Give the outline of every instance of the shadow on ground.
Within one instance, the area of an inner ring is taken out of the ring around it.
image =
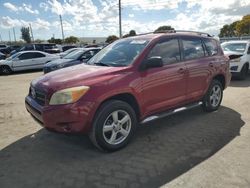
[[[31,135],[25,137],[1,150],[0,155],[0,187],[5,188],[9,187],[13,188],[18,187],[28,188],[49,187],[57,188],[70,187],[134,187],[158,187],[176,178],[208,158],[218,151],[240,134],[240,129],[244,124],[239,113],[226,107],[221,107],[219,111],[211,113],[205,113],[199,108],[188,111],[141,126],[138,130],[136,138],[125,149],[112,153],[103,153],[96,150],[85,136],[72,136],[53,133],[47,131],[43,129]]]
[[[247,78],[244,80],[240,80],[236,78],[232,78],[231,83],[230,81],[230,86],[233,87],[250,87],[250,73],[249,73]]]
[[[28,70],[22,71],[12,72],[12,73],[8,75],[2,75],[4,74],[0,73],[0,76],[10,76],[15,75],[28,74],[32,73],[41,72],[44,70],[40,69],[35,69],[33,70]]]

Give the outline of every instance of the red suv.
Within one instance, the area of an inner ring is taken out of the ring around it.
[[[168,32],[147,34],[119,40],[111,44],[102,50],[85,65],[78,65],[50,73],[32,81],[29,93],[26,99],[26,107],[30,114],[47,129],[67,133],[88,133],[93,143],[99,148],[104,150],[113,151],[124,147],[132,138],[139,123],[143,123],[199,105],[203,107],[205,111],[213,111],[218,109],[221,103],[224,89],[228,86],[231,76],[229,72],[229,60],[223,53],[218,41],[203,33],[195,32],[173,32]]]

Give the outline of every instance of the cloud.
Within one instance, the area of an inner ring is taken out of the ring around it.
[[[134,16],[134,14],[129,14],[128,16],[131,18],[135,17]]]
[[[8,2],[7,2],[3,4],[4,6],[5,7],[11,11],[18,13],[21,12],[27,12],[33,14],[37,14],[38,16],[39,12],[39,11],[35,9],[36,10],[33,10],[32,5],[23,3],[22,6],[18,7],[15,5]]]
[[[4,17],[0,18],[0,26],[3,28],[7,29],[11,28],[16,27],[28,26],[28,22],[21,19],[13,19],[8,16],[2,16]]]
[[[39,14],[39,11],[37,10],[32,10],[32,6],[30,5],[26,5],[28,4],[23,3],[23,9],[28,12],[32,14]]]
[[[19,10],[19,8],[12,4],[8,2],[7,2],[2,5],[11,11],[18,12]]]

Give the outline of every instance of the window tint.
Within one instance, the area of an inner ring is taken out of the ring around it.
[[[18,57],[20,60],[24,60],[33,58],[33,53],[24,53],[22,54]]]
[[[180,61],[180,51],[179,46],[178,39],[169,39],[169,40],[156,44],[156,45],[151,51],[148,58],[155,56],[160,56],[162,59],[164,64],[168,64],[175,63],[179,61]]]
[[[193,38],[191,39],[182,39],[183,43],[184,53],[184,58],[187,60],[199,58],[204,56],[204,52],[201,40],[198,38]]]
[[[204,41],[206,48],[207,53],[209,56],[216,55],[218,52],[218,47],[216,41],[212,39],[204,39]]]
[[[41,53],[37,52],[34,52],[32,56],[34,58],[40,58],[45,57],[45,55]]]

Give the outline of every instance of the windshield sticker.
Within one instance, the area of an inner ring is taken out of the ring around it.
[[[131,44],[144,44],[148,41],[144,40],[134,40],[129,43]]]

